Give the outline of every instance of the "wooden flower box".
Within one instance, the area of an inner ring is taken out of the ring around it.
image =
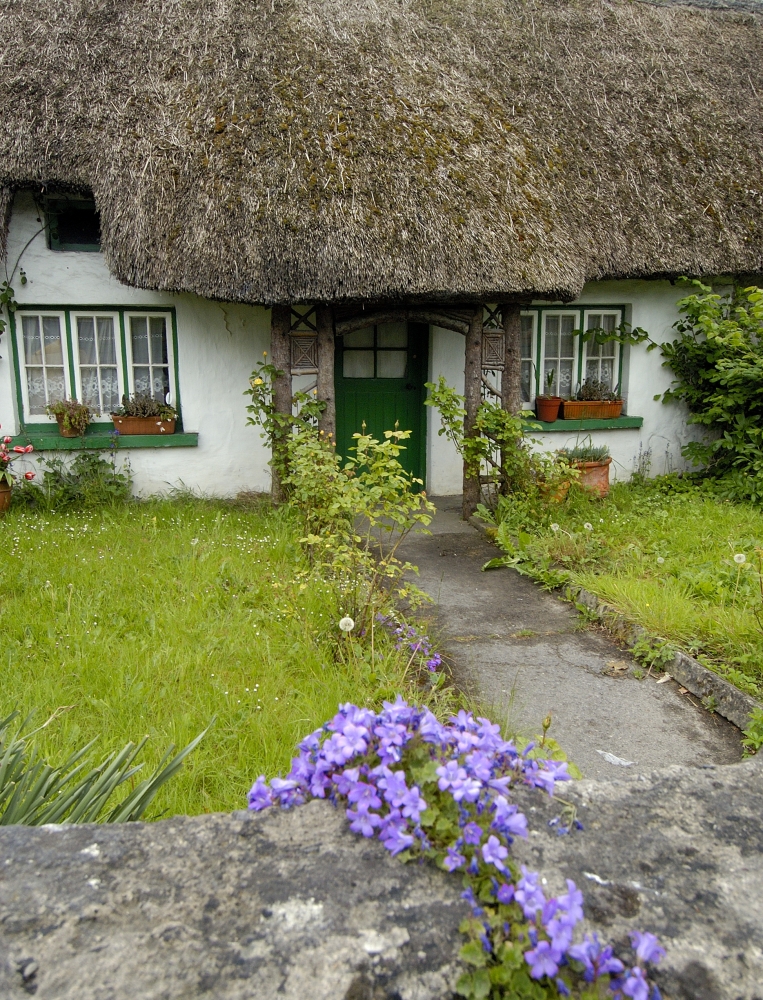
[[[568,420],[595,419],[614,419],[621,415],[623,404],[622,400],[609,401],[597,400],[563,400],[563,419]]]
[[[115,429],[124,435],[148,435],[171,434],[175,432],[175,420],[163,420],[158,417],[119,416],[111,414]]]

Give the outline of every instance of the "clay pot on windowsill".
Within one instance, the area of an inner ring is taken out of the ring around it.
[[[553,422],[557,420],[559,416],[560,407],[563,401],[562,397],[541,395],[536,397],[536,414],[539,420],[546,422]]]
[[[0,484],[0,517],[3,517],[9,508],[11,501],[12,486],[4,480]]]
[[[111,414],[115,429],[122,435],[159,435],[174,434],[176,423],[175,419],[169,420],[162,420],[157,417],[120,416]]]
[[[60,435],[65,438],[74,438],[79,436],[78,432],[73,428],[64,428],[64,414],[56,415],[56,419]]]
[[[574,467],[580,470],[579,483],[582,487],[601,497],[607,497],[609,490],[609,471],[612,460],[611,456],[600,461],[590,462],[573,462]]]
[[[563,404],[563,419],[616,419],[622,414],[623,400],[565,400]]]

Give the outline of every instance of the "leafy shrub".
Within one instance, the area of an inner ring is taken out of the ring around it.
[[[94,766],[89,766],[89,753],[95,741],[74,752],[60,765],[54,766],[39,756],[33,737],[55,719],[55,714],[40,729],[24,734],[28,719],[13,733],[10,727],[20,713],[13,712],[0,721],[0,825],[42,825],[47,823],[124,822],[140,819],[161,787],[180,769],[183,761],[205,735],[206,730],[173,757],[174,746],[170,746],[152,775],[135,785],[134,778],[143,765],[134,763],[148,740],[145,736],[138,744],[128,743],[121,751],[110,754]],[[113,802],[115,793],[123,788],[126,782],[130,783],[130,791],[118,804]]]
[[[131,498],[132,480],[129,470],[117,471],[113,454],[110,462],[99,453],[88,451],[79,454],[71,461],[56,457],[44,459],[42,479],[39,483],[25,482],[13,492],[13,505],[35,507],[50,510],[60,509],[85,510],[124,504]]]
[[[698,290],[677,303],[682,317],[675,325],[679,338],[660,347],[666,364],[676,376],[672,387],[663,395],[663,401],[681,400],[690,410],[690,422],[705,428],[705,440],[688,443],[681,451],[694,465],[703,466],[706,474],[719,481],[719,492],[723,495],[763,502],[763,290],[753,286],[722,296],[696,279],[690,283]]]

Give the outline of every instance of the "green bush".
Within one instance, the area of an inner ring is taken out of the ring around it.
[[[691,283],[698,291],[677,303],[682,317],[674,326],[680,336],[671,343],[661,345],[664,363],[676,375],[672,387],[663,395],[663,401],[681,400],[690,410],[690,423],[700,425],[706,432],[703,440],[687,444],[681,452],[716,482],[716,490],[721,495],[761,503],[763,499],[763,290],[753,286],[725,295],[716,294],[707,286],[696,280]]]

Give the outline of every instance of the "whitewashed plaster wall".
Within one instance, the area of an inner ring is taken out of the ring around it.
[[[22,192],[16,198],[10,224],[7,258],[9,275],[23,250],[19,263],[27,275],[27,284],[21,286],[17,269],[12,282],[19,304],[175,306],[178,326],[178,367],[184,430],[199,433],[198,448],[134,449],[121,452],[120,461],[130,460],[137,492],[146,495],[182,485],[209,495],[233,495],[242,490],[269,490],[270,481],[269,457],[256,427],[246,427],[246,399],[243,395],[250,373],[270,345],[270,313],[264,308],[232,304],[219,304],[191,295],[148,291],[128,287],[113,279],[101,253],[53,252],[48,249],[31,195]],[[4,433],[18,433],[10,337],[7,332],[0,342],[0,421]]]

